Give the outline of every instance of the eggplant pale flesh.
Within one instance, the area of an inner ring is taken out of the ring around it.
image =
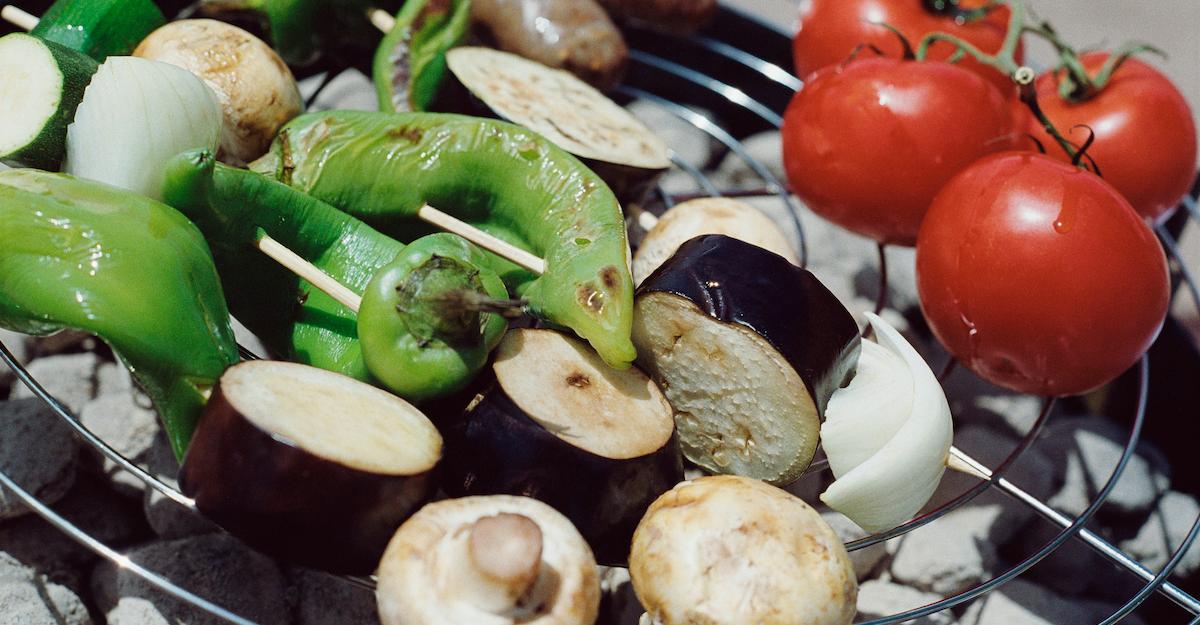
[[[441,456],[441,437],[428,419],[414,407],[391,394],[348,377],[299,364],[271,361],[248,361],[229,368],[216,385],[179,474],[181,487],[203,514],[255,548],[279,558],[333,572],[366,574],[373,571],[395,529],[427,499],[434,482],[430,473]]]
[[[601,596],[596,563],[584,539],[564,516],[545,504],[530,498],[499,495],[447,500],[427,505],[401,526],[388,545],[380,565],[376,596],[381,625],[591,625],[596,619]]]
[[[831,394],[851,378],[860,352],[859,331],[850,313],[816,277],[775,253],[720,234],[692,238],[642,283],[637,293],[633,334],[639,363],[660,385],[673,406],[683,453],[688,459],[709,471],[747,476],[782,485],[797,479],[811,462],[817,445],[821,419]]]
[[[530,496],[552,505],[575,523],[603,564],[624,564],[633,530],[651,501],[683,479],[681,460],[669,404],[651,380],[635,368],[620,371],[609,368],[586,344],[551,330],[512,329],[497,350],[493,378],[460,417],[446,428],[445,488],[450,495],[507,494]]]
[[[497,118],[523,126],[542,135],[558,146],[578,157],[604,180],[622,201],[637,199],[647,191],[655,180],[671,167],[669,148],[649,128],[630,113],[594,88],[568,72],[552,68],[507,52],[479,47],[459,47],[447,52],[447,65],[453,78],[446,90],[448,94],[438,105],[459,112]]]

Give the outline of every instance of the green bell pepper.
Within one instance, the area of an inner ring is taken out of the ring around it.
[[[529,301],[531,311],[555,324],[569,328],[588,341],[611,367],[629,367],[636,354],[630,338],[633,312],[633,282],[629,268],[629,250],[621,207],[604,182],[572,156],[535,133],[506,122],[448,114],[333,111],[299,116],[283,129],[268,153],[250,167],[337,207],[405,241],[430,229],[415,219],[419,208],[426,202],[458,218],[545,259],[547,272],[539,278],[506,262],[494,263],[508,287]]]
[[[470,0],[408,0],[395,18],[395,26],[385,35],[374,56],[373,77],[381,111],[426,111],[437,94],[447,70],[445,52],[464,41],[470,24]]]
[[[207,394],[225,369],[238,361],[238,352],[217,273],[202,235],[181,213],[148,198],[101,184],[31,169],[0,171],[0,326],[39,336],[70,327],[93,333],[110,345],[154,402],[176,455],[182,457],[207,398]]]
[[[385,386],[407,399],[418,401],[453,392],[466,385],[486,362],[488,354],[501,339],[507,324],[502,317],[456,306],[455,297],[468,290],[487,298],[507,298],[503,284],[494,271],[479,267],[484,254],[455,235],[423,237],[407,247],[315,198],[258,174],[218,164],[209,151],[191,151],[174,158],[168,167],[164,189],[165,200],[193,219],[209,239],[233,314],[275,351],[294,360]],[[253,246],[264,232],[364,298],[358,315],[265,256]]]

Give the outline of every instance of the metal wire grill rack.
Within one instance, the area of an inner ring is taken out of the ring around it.
[[[747,151],[741,140],[755,132],[780,128],[781,114],[794,91],[803,85],[791,74],[789,34],[739,10],[723,7],[712,27],[686,40],[631,28],[627,33],[631,49],[631,68],[617,96],[648,102],[703,132],[726,151],[735,155],[762,180],[759,189],[721,189],[704,174],[705,164],[692,163],[679,153],[673,157],[674,166],[693,178],[700,195],[770,195],[778,198],[799,243],[802,262],[806,262],[808,252],[798,205],[790,196],[785,185]],[[860,624],[880,625],[916,619],[969,602],[1017,577],[1070,540],[1079,540],[1145,584],[1102,624],[1118,622],[1157,592],[1187,611],[1190,625],[1200,625],[1200,601],[1166,580],[1200,533],[1200,517],[1162,569],[1153,571],[1084,527],[1102,506],[1132,458],[1145,422],[1150,380],[1147,356],[1136,365],[1138,386],[1136,409],[1123,452],[1111,475],[1082,514],[1072,517],[1059,513],[1006,479],[1005,472],[1036,440],[1055,402],[1047,398],[1035,424],[1016,448],[994,470],[977,464],[971,468],[985,479],[937,509],[889,531],[848,543],[852,552],[920,529],[993,488],[1027,506],[1061,531],[1041,548],[1003,573],[968,590],[925,606]],[[144,567],[84,532],[0,472],[0,484],[51,524],[96,553],[139,576],[166,593],[234,624],[249,625],[253,622],[224,609]],[[0,342],[0,359],[88,445],[177,504],[194,509],[194,502],[122,456],[83,426],[79,419],[43,388]],[[1194,305],[1200,308],[1200,292],[1195,274],[1183,263],[1175,237],[1166,226],[1156,230],[1173,264],[1178,288],[1186,289]],[[1196,197],[1200,192],[1200,180],[1191,195],[1183,199],[1180,221],[1200,223]],[[665,210],[679,198],[659,188],[650,210]],[[345,582],[373,588],[372,579],[344,577]],[[826,469],[820,462],[809,473]],[[243,350],[243,358],[256,357]],[[330,83],[325,79],[317,91]]]

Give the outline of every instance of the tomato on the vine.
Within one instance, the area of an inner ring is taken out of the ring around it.
[[[940,188],[959,171],[985,155],[1008,149],[1012,138],[1012,117],[1006,100],[990,83],[969,71],[944,62],[920,62],[881,58],[862,58],[822,69],[815,73],[793,99],[785,113],[782,131],[785,166],[792,189],[813,211],[850,230],[884,243],[913,245],[924,213]]]
[[[1076,125],[1085,125],[1095,133],[1095,141],[1088,151],[1106,180],[1119,190],[1138,212],[1151,219],[1163,218],[1177,205],[1194,180],[1197,162],[1197,130],[1187,101],[1167,77],[1146,63],[1130,57],[1118,68],[1108,83],[1085,99],[1076,103],[1061,98],[1058,93],[1065,70],[1043,74],[1037,80],[1036,87],[1039,105],[1056,128],[1078,144],[1084,141],[1087,131],[1080,129],[1067,134]],[[1066,153],[1059,149],[1037,121],[1028,115],[1029,132],[1043,142],[1051,155],[1068,161]],[[1089,75],[1097,74],[1108,58],[1108,53],[1094,52],[1081,55],[1079,59]]]
[[[1028,152],[1009,152],[982,159],[958,175],[938,194],[923,223],[916,247],[917,282],[922,309],[935,335],[962,364],[988,381],[1017,391],[1048,395],[1072,395],[1086,392],[1109,382],[1137,361],[1153,342],[1163,325],[1170,297],[1166,258],[1153,232],[1117,190],[1096,175],[1047,156]]]
[[[1010,10],[1005,6],[995,7],[985,17],[972,21],[961,19],[959,11],[981,8],[988,0],[962,0],[957,3],[946,0],[806,0],[801,3],[798,29],[793,40],[793,53],[797,74],[801,79],[820,69],[844,61],[857,45],[871,44],[891,57],[899,57],[903,50],[899,38],[880,24],[887,24],[897,29],[914,45],[928,33],[938,31],[955,35],[990,54],[1000,49],[1006,34]],[[988,79],[1007,97],[1015,91],[1010,77],[967,56],[958,63]],[[939,41],[930,48],[929,60],[947,60],[955,50],[954,45]],[[1018,63],[1022,55],[1018,49],[1017,57]]]

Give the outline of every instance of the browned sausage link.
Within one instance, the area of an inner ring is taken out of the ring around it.
[[[612,88],[620,81],[629,50],[622,36],[605,11],[592,0],[475,0],[472,4],[472,20],[489,31],[499,48],[554,67],[567,70],[600,89]]]
[[[601,5],[619,20],[626,19],[638,22],[657,30],[680,34],[689,34],[704,26],[715,14],[718,0],[598,0]]]

